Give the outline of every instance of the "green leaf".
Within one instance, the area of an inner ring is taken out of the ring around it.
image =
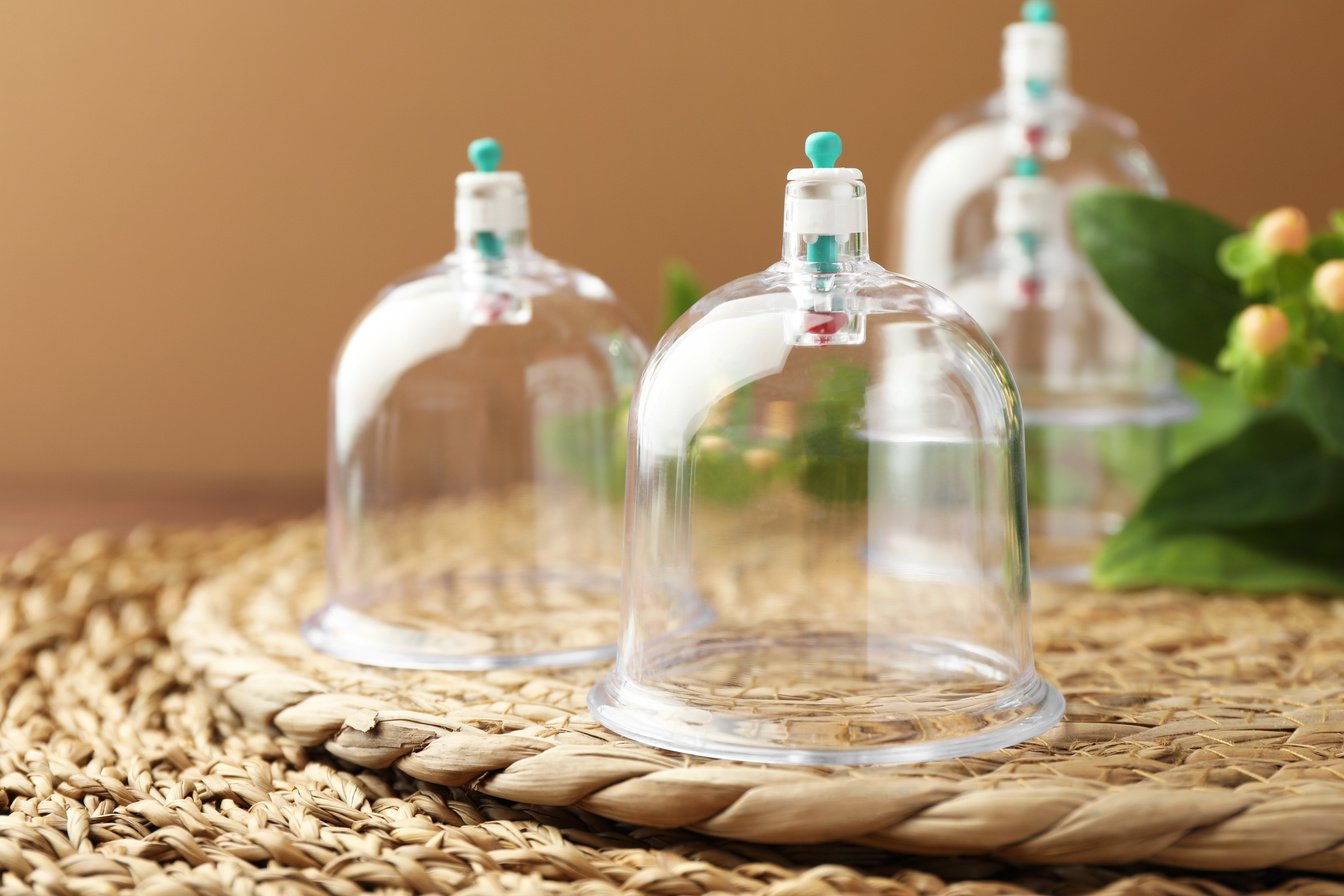
[[[1308,251],[1310,258],[1319,264],[1327,261],[1344,258],[1344,233],[1336,233],[1328,232],[1319,234],[1312,238]]]
[[[1071,203],[1074,236],[1109,290],[1145,330],[1170,350],[1213,368],[1231,322],[1244,305],[1238,283],[1218,268],[1218,246],[1239,231],[1234,225],[1186,204],[1113,189],[1102,189],[1081,194]]]
[[[1316,328],[1316,335],[1333,357],[1337,360],[1344,360],[1344,314],[1334,313],[1322,308],[1317,315]]]
[[[667,329],[681,317],[703,294],[700,286],[691,268],[683,262],[673,261],[665,265],[663,271],[663,330]]]
[[[1328,449],[1335,454],[1344,455],[1344,363],[1332,357],[1322,357],[1315,367],[1302,373],[1295,379],[1287,400],[1288,405],[1298,411],[1324,441]]]
[[[1152,492],[1144,506],[1104,545],[1094,561],[1094,580],[1101,588],[1169,586],[1268,593],[1291,591],[1344,593],[1344,551],[1340,548],[1344,527],[1344,456],[1328,453],[1317,426],[1293,412],[1281,410],[1252,419],[1238,434],[1173,470]]]
[[[1221,269],[1230,277],[1238,280],[1247,277],[1267,263],[1267,256],[1250,235],[1245,233],[1237,233],[1222,242],[1218,250],[1218,259]]]
[[[750,467],[739,452],[697,452],[693,460],[694,466],[692,476],[697,496],[728,504],[737,504],[753,498],[768,485],[771,477]]]
[[[549,470],[566,476],[596,493],[619,503],[624,493],[626,457],[626,431],[629,410],[627,402],[617,406],[578,412],[544,422],[538,433],[538,460]],[[604,448],[611,453],[606,457],[594,453]]]
[[[1331,220],[1334,230],[1344,235],[1344,210],[1337,210],[1331,213]]]
[[[1276,293],[1280,295],[1304,292],[1309,287],[1316,265],[1309,259],[1300,255],[1283,254],[1275,258],[1273,265],[1273,286]]]
[[[1192,419],[1178,424],[1172,429],[1171,464],[1179,465],[1231,437],[1241,430],[1255,415],[1256,411],[1244,401],[1230,379],[1193,364],[1181,372],[1181,387],[1200,407],[1199,413]]]
[[[804,409],[804,427],[798,437],[798,455],[802,457],[801,485],[808,494],[822,501],[842,503],[867,500],[869,484],[868,479],[869,446],[857,434],[862,428],[862,414],[869,375],[863,368],[841,362],[829,364],[818,364],[812,372],[816,387],[816,396]]]
[[[1271,594],[1293,591],[1332,594],[1344,593],[1344,559],[1339,548],[1344,519],[1334,515],[1251,529],[1230,531],[1204,530],[1182,530],[1137,517],[1104,544],[1094,563],[1093,580],[1099,588],[1120,589],[1165,586]]]
[[[1183,528],[1239,528],[1299,519],[1340,504],[1344,494],[1344,463],[1323,453],[1319,435],[1297,416],[1279,413],[1254,420],[1233,438],[1171,471],[1152,492],[1138,514],[1147,522]]]

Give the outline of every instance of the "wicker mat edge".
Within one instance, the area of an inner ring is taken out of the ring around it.
[[[143,528],[127,538],[93,534],[67,544],[44,540],[0,560],[0,894],[99,894],[131,892],[168,896],[267,896],[454,891],[473,896],[519,893],[534,896],[743,893],[755,896],[1122,896],[1340,896],[1344,886],[1321,878],[1270,872],[1168,875],[1144,868],[1024,867],[984,860],[911,859],[857,846],[766,847],[616,825],[581,811],[505,803],[464,789],[427,786],[399,774],[343,767],[271,730],[248,726],[168,650],[166,628],[178,617],[193,582],[233,565],[274,533],[264,528],[235,528],[221,531],[165,533]]]
[[[496,798],[544,806],[571,806],[617,821],[658,828],[679,827],[709,835],[765,844],[796,844],[844,841],[922,855],[983,855],[1023,864],[1121,864],[1148,862],[1189,869],[1220,870],[1277,868],[1344,873],[1344,780],[1339,769],[1288,788],[1113,787],[1085,778],[1039,775],[1004,786],[975,777],[956,781],[837,773],[692,760],[628,742],[565,743],[549,737],[491,734],[472,724],[407,709],[360,693],[347,693],[261,654],[228,630],[229,612],[249,578],[226,572],[197,586],[171,636],[186,665],[245,719],[367,769],[394,769],[427,783],[467,787]],[[1051,736],[1068,738],[1068,722]]]

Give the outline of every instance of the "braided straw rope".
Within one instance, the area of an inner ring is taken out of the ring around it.
[[[867,847],[838,845],[769,848],[617,825],[578,810],[512,805],[472,791],[431,787],[394,773],[343,770],[291,739],[249,728],[207,689],[194,683],[166,642],[166,627],[180,613],[190,586],[203,574],[236,564],[260,572],[248,551],[273,558],[309,548],[310,527],[285,532],[272,548],[266,529],[158,535],[145,531],[123,540],[91,535],[68,546],[42,542],[0,562],[0,894],[102,894],[134,891],[159,896],[183,894],[404,893],[460,891],[471,896],[520,893],[538,896],[629,894],[688,896],[710,892],[792,896],[871,893],[886,896],[1085,896],[1232,896],[1248,892],[1321,896],[1344,892],[1330,881],[1265,872],[1198,878],[1099,868],[1018,868],[992,861],[904,860]],[[481,684],[482,695],[510,688]]]
[[[764,767],[683,757],[626,741],[594,724],[583,702],[597,670],[468,674],[400,672],[353,666],[312,652],[298,636],[297,620],[322,600],[321,527],[307,524],[288,528],[264,548],[198,586],[172,637],[187,666],[244,719],[367,769],[396,769],[412,778],[535,805],[571,807],[642,827],[678,828],[755,843],[803,844],[842,840],[914,854],[991,856],[1016,863],[1155,863],[1193,869],[1285,868],[1344,873],[1344,605],[1295,597],[1258,600],[1161,592],[1123,596],[1038,588],[1036,612],[1037,653],[1042,669],[1068,697],[1067,721],[1046,736],[995,754],[910,767],[848,770]]]

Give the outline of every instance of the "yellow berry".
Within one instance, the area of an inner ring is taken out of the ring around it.
[[[725,437],[712,433],[699,436],[696,441],[701,452],[711,452],[715,453],[722,452],[728,449],[730,445],[729,441]]]
[[[1264,248],[1276,253],[1300,254],[1306,250],[1309,238],[1309,226],[1305,215],[1297,208],[1285,206],[1270,212],[1263,216],[1255,226],[1254,235],[1256,242]]]
[[[729,421],[729,414],[730,406],[726,403],[720,403],[711,408],[706,416],[704,425],[711,429],[721,428],[727,425]]]
[[[1247,347],[1258,355],[1267,356],[1279,350],[1288,341],[1290,330],[1288,319],[1281,309],[1271,305],[1258,304],[1245,309],[1238,318],[1237,325],[1239,332]]]
[[[1324,307],[1335,313],[1344,313],[1344,260],[1334,260],[1323,263],[1316,271],[1312,282],[1315,293]]]
[[[796,407],[793,403],[785,401],[771,401],[766,405],[765,414],[765,429],[772,435],[783,438],[791,437],[796,429]]]
[[[749,449],[743,453],[743,458],[748,467],[758,472],[764,472],[774,467],[779,462],[779,453],[773,449],[760,447]]]

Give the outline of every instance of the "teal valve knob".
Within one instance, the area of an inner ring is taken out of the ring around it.
[[[842,140],[835,132],[821,131],[810,134],[805,142],[805,153],[815,168],[834,168],[842,152]],[[834,269],[838,255],[836,239],[834,235],[817,235],[814,242],[808,244],[806,254],[808,262],[820,265],[820,270],[826,272]]]
[[[498,141],[492,138],[482,138],[471,141],[468,148],[468,157],[477,172],[489,173],[496,171],[502,159],[502,149]]]
[[[805,153],[815,168],[833,168],[842,152],[842,142],[840,137],[832,131],[813,132],[805,141]]]
[[[1049,23],[1055,21],[1055,8],[1052,0],[1027,0],[1022,7],[1021,15],[1024,22],[1035,23]]]
[[[468,146],[468,158],[478,173],[491,173],[496,171],[502,159],[502,148],[497,140],[488,137],[474,140]],[[496,259],[504,257],[503,242],[498,235],[490,231],[481,231],[475,234],[475,241],[478,251],[486,258]]]

